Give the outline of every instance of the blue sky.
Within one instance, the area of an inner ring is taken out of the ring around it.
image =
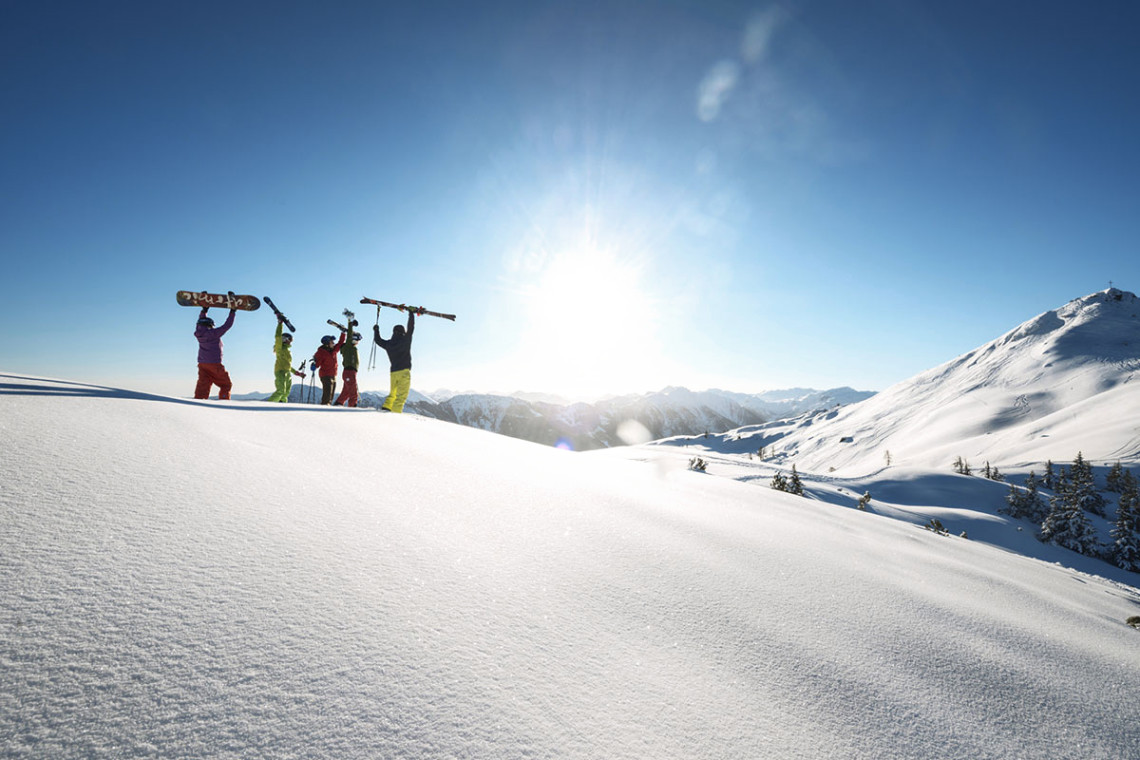
[[[6,3],[0,11],[0,326],[0,369],[190,396],[196,375],[195,311],[174,303],[179,289],[270,295],[298,327],[294,356],[312,353],[333,320],[364,295],[458,314],[456,323],[421,318],[414,348],[413,386],[419,390],[544,391],[575,395],[652,390],[668,385],[752,391],[798,386],[882,389],[982,344],[1034,315],[1109,285],[1136,291],[1140,208],[1138,5],[1117,1],[1081,8],[1067,3],[919,2],[591,2],[89,3]],[[266,308],[242,314],[224,342],[236,393],[272,389],[272,318]],[[387,367],[383,363],[360,378],[365,389],[387,388]],[[386,309],[378,317],[385,334],[404,317]],[[378,316],[359,308],[366,328]]]

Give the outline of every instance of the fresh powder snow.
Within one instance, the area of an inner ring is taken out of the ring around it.
[[[251,758],[1132,758],[1140,756],[1140,632],[1125,622],[1140,613],[1140,589],[1093,567],[1045,561],[979,541],[936,534],[910,522],[823,498],[798,498],[742,479],[688,471],[682,446],[644,445],[617,452],[570,453],[436,420],[364,410],[246,402],[193,401],[51,379],[0,374],[0,627],[0,756],[13,758],[168,757]],[[928,504],[923,477],[897,480],[893,503]],[[842,484],[804,473],[809,490],[835,494]]]

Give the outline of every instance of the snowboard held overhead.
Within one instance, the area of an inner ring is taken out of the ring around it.
[[[260,307],[260,301],[257,297],[249,295],[215,294],[206,292],[178,291],[176,297],[179,305],[194,307],[238,309],[248,311],[257,311]]]

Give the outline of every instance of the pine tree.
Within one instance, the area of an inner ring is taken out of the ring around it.
[[[1079,506],[1077,493],[1066,480],[1062,479],[1063,488],[1059,488],[1050,501],[1050,509],[1041,526],[1040,537],[1043,541],[1090,556],[1098,556],[1099,546],[1094,529],[1083,509]]]
[[[786,477],[781,472],[777,472],[773,477],[770,483],[772,489],[785,492],[788,491],[788,483]]]
[[[1011,483],[1009,487],[1009,491],[1006,498],[1006,506],[1002,511],[1014,518],[1029,517],[1026,502],[1026,493],[1024,489],[1019,489]]]
[[[1122,480],[1124,473],[1121,461],[1117,460],[1111,467],[1106,476],[1106,490],[1119,493],[1122,492],[1123,483]]]
[[[790,482],[788,485],[788,492],[796,495],[803,496],[804,494],[804,490],[802,482],[799,476],[795,465],[793,463]]]
[[[1095,477],[1090,463],[1084,459],[1082,453],[1078,452],[1070,471],[1071,487],[1075,496],[1077,506],[1100,516],[1105,516],[1105,502],[1103,498],[1098,492],[1095,485]]]
[[[1025,486],[1026,490],[1025,503],[1028,513],[1029,518],[1036,521],[1043,521],[1048,511],[1046,504],[1042,499],[1038,489],[1038,480],[1034,471],[1030,471],[1026,479]]]
[[[1010,483],[1010,490],[1007,496],[1007,506],[1003,511],[1015,518],[1026,518],[1040,523],[1045,517],[1047,512],[1037,489],[1037,479],[1035,474],[1032,470],[1027,477],[1023,488],[1018,488]]]
[[[1130,471],[1124,471],[1119,480],[1121,493],[1117,520],[1111,532],[1113,540],[1112,552],[1113,560],[1120,567],[1133,572],[1140,572],[1140,487]]]
[[[1046,488],[1050,490],[1054,490],[1056,485],[1056,476],[1054,472],[1052,460],[1048,460],[1046,464],[1042,481]]]
[[[971,470],[966,460],[960,456],[956,458],[956,459],[953,465],[955,471],[959,474],[968,476],[971,475]]]

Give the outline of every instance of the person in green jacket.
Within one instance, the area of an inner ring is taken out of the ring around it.
[[[266,401],[273,402],[287,403],[292,385],[292,376],[296,375],[304,379],[304,373],[293,369],[291,352],[292,334],[283,332],[283,319],[279,316],[275,336],[274,350],[276,357],[274,372],[275,380],[275,391]]]
[[[360,333],[353,332],[350,339],[346,340],[340,350],[342,358],[344,387],[334,403],[338,406],[343,405],[350,407],[356,407],[359,400],[357,380],[357,372],[359,368],[359,361],[358,344],[362,337]],[[349,331],[359,323],[354,319],[349,322]]]

